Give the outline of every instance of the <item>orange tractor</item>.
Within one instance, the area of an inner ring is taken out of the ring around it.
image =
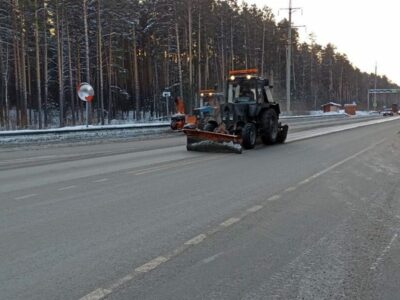
[[[185,105],[183,99],[179,98],[178,96],[175,100],[176,114],[174,114],[171,118],[171,124],[170,126],[172,130],[182,130],[187,123],[190,122],[196,122],[196,120],[192,117],[194,116],[189,116],[185,114]]]

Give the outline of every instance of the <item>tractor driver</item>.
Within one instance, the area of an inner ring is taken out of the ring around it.
[[[241,88],[240,92],[239,97],[248,98],[248,101],[254,101],[255,99],[255,97],[253,91],[251,91],[251,89],[247,86],[243,86],[245,87]]]

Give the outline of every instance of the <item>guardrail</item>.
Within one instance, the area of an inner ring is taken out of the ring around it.
[[[85,126],[69,127],[48,129],[36,130],[27,130],[5,131],[0,131],[0,137],[24,136],[45,135],[52,135],[85,132],[107,131],[126,130],[160,129],[165,129],[169,128],[170,124],[169,122],[157,122],[159,123],[137,124],[106,125],[102,126],[89,126],[88,128]],[[280,119],[291,123],[312,121],[315,120],[339,120],[343,119],[348,118],[348,114],[332,114],[328,115],[312,115],[290,116],[281,116]],[[367,115],[362,117],[368,117]],[[373,115],[369,116],[372,117]]]
[[[160,123],[138,124],[111,125],[97,126],[89,126],[88,128],[84,126],[47,129],[37,130],[28,130],[6,131],[0,132],[0,137],[18,136],[29,135],[34,135],[61,134],[83,132],[110,131],[121,130],[134,130],[149,129],[168,128],[170,125],[169,121],[168,123]]]

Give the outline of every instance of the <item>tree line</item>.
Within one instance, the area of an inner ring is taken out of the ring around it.
[[[0,0],[0,124],[1,128],[39,128],[83,124],[85,120],[84,105],[76,96],[76,87],[81,82],[89,82],[94,86],[96,93],[95,101],[90,105],[90,122],[96,124],[109,124],[116,120],[142,120],[146,118],[161,119],[166,113],[166,99],[161,96],[166,88],[175,96],[182,96],[189,111],[199,103],[198,90],[216,87],[223,92],[229,70],[247,68],[258,68],[261,74],[274,80],[274,96],[285,108],[286,63],[288,20],[277,22],[268,6],[262,9],[232,0],[88,0]],[[337,51],[333,45],[320,46],[311,36],[309,44],[300,42],[297,29],[293,29],[292,101],[294,110],[301,111],[319,108],[321,104],[330,101],[344,103],[355,102],[366,109],[367,89],[373,87],[376,79],[378,88],[398,88],[388,78],[362,72],[350,62],[346,55]]]

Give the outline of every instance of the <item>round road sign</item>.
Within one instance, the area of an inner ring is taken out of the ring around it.
[[[81,83],[78,88],[78,95],[81,100],[87,102],[91,102],[93,99],[95,94],[94,91],[93,87],[90,84],[86,83]]]

